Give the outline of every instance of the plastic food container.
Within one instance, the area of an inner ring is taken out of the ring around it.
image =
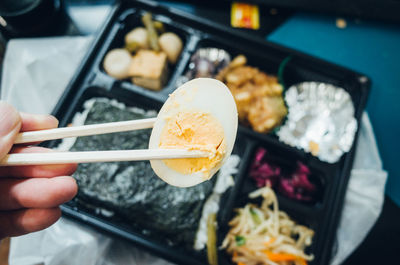
[[[131,106],[158,110],[171,92],[176,88],[175,83],[187,68],[191,56],[199,47],[213,47],[225,49],[233,57],[243,53],[248,59],[248,65],[257,67],[261,70],[271,74],[277,74],[280,63],[289,56],[293,57],[285,68],[284,77],[287,86],[305,81],[314,81],[330,83],[343,88],[350,94],[355,108],[355,117],[359,123],[361,115],[366,103],[370,85],[369,79],[363,75],[327,62],[281,46],[257,39],[184,12],[174,9],[163,7],[154,2],[132,1],[116,5],[79,69],[52,113],[60,120],[60,126],[67,126],[71,121],[74,114],[81,111],[83,102],[94,97],[105,97],[117,100]],[[218,245],[222,242],[229,228],[228,223],[234,214],[233,208],[244,206],[249,200],[247,194],[256,189],[255,181],[248,177],[249,168],[253,160],[255,151],[259,147],[266,148],[273,160],[282,165],[289,165],[300,161],[308,167],[321,188],[316,201],[311,204],[293,200],[278,194],[280,209],[288,213],[294,220],[311,228],[315,231],[313,242],[307,251],[313,253],[315,257],[311,264],[328,264],[332,253],[335,249],[335,235],[343,204],[346,189],[352,166],[357,136],[352,148],[337,163],[331,164],[321,161],[316,157],[280,142],[274,134],[260,134],[245,126],[239,126],[238,136],[233,153],[239,154],[241,158],[238,173],[234,175],[235,185],[226,191],[222,198],[220,210],[217,217],[218,225]],[[163,22],[166,27],[180,36],[184,44],[183,50],[176,64],[171,68],[166,85],[159,91],[152,91],[133,84],[128,80],[117,80],[107,75],[101,65],[106,53],[113,48],[123,46],[124,34],[139,24],[141,15],[145,12],[152,12],[153,19]],[[62,214],[97,228],[108,233],[122,237],[155,254],[179,264],[207,264],[206,250],[198,251],[166,244],[156,238],[144,234],[136,227],[132,226],[122,218],[106,218],[95,211],[84,207],[73,201],[62,206]],[[232,264],[231,257],[223,250],[219,250],[219,264]],[[54,148],[60,141],[52,141],[46,145]]]

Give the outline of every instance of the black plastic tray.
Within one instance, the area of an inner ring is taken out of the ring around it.
[[[79,69],[52,113],[60,120],[60,126],[66,126],[71,120],[74,114],[82,109],[82,102],[93,97],[105,97],[114,98],[129,105],[158,109],[174,89],[177,78],[184,73],[193,52],[200,47],[217,47],[226,49],[233,56],[245,53],[249,65],[255,66],[268,73],[276,74],[280,63],[288,56],[293,57],[285,68],[284,77],[285,83],[289,85],[304,81],[321,81],[340,86],[347,90],[351,96],[356,110],[355,115],[359,123],[366,103],[370,85],[369,79],[363,75],[296,51],[261,40],[175,9],[163,7],[154,2],[133,1],[116,5]],[[324,191],[317,203],[309,204],[294,201],[278,194],[280,208],[297,221],[314,229],[315,233],[312,246],[307,250],[316,256],[312,264],[328,264],[332,253],[335,249],[335,234],[340,217],[347,185],[353,161],[356,141],[350,151],[342,157],[340,161],[334,164],[328,164],[309,154],[281,143],[274,135],[257,133],[246,127],[240,126],[234,152],[241,155],[240,171],[235,175],[235,185],[225,193],[221,202],[223,206],[218,215],[218,239],[220,243],[228,229],[227,222],[233,217],[233,208],[244,205],[248,201],[247,194],[257,188],[254,183],[247,175],[256,147],[264,147],[279,161],[286,163],[301,161],[309,167],[314,175],[318,177]],[[170,74],[168,84],[160,91],[151,91],[135,85],[127,81],[119,81],[107,75],[102,68],[102,61],[107,51],[122,45],[122,36],[130,29],[139,24],[140,15],[146,11],[152,12],[154,19],[162,21],[171,30],[179,34],[184,41],[184,48],[177,63]],[[122,237],[167,259],[182,264],[207,264],[205,251],[196,252],[168,246],[155,239],[140,233],[122,220],[110,220],[98,215],[93,211],[81,208],[72,202],[62,206],[63,213],[66,215],[115,235]],[[230,257],[220,250],[220,264],[232,264]],[[53,141],[47,144],[52,148],[58,141]]]

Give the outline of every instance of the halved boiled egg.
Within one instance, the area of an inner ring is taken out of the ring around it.
[[[238,123],[238,116],[235,101],[229,89],[220,81],[208,78],[198,78],[185,83],[172,93],[159,112],[151,134],[149,145],[149,149],[177,149],[198,150],[207,152],[210,156],[199,158],[171,159],[163,160],[151,160],[151,165],[155,173],[163,180],[171,185],[182,187],[193,186],[211,178],[224,163],[231,153],[235,142]]]

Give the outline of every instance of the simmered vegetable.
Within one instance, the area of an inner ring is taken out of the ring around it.
[[[159,45],[163,51],[167,54],[168,60],[171,64],[175,64],[182,50],[182,46],[183,46],[181,39],[176,34],[171,32],[169,32],[162,34],[159,38]]]
[[[128,77],[129,75],[129,70],[131,63],[131,56],[129,52],[125,49],[115,49],[108,52],[104,59],[103,64],[104,69],[107,73],[109,75],[115,78],[119,79],[123,79]]]
[[[134,52],[138,50],[139,49],[147,49],[149,46],[149,40],[148,33],[146,29],[142,27],[137,27],[129,32],[129,33],[125,35],[125,46],[130,52]]]
[[[151,49],[152,49],[155,51],[160,51],[160,48],[158,42],[158,35],[153,22],[151,13],[147,13],[143,15],[142,20],[142,21],[145,26],[147,30]]]

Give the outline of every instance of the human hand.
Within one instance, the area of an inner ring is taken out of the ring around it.
[[[59,205],[72,199],[77,194],[77,186],[75,180],[71,177],[65,176],[72,174],[76,168],[76,164],[69,164],[66,165],[26,166],[10,167],[0,167],[0,239],[10,236],[17,236],[44,229],[51,225],[58,220],[61,214]],[[50,149],[34,146],[13,146],[14,139],[20,131],[29,131],[56,128],[59,122],[53,116],[47,115],[38,115],[19,113],[10,105],[0,101],[0,160],[8,153],[26,153],[51,152]]]

